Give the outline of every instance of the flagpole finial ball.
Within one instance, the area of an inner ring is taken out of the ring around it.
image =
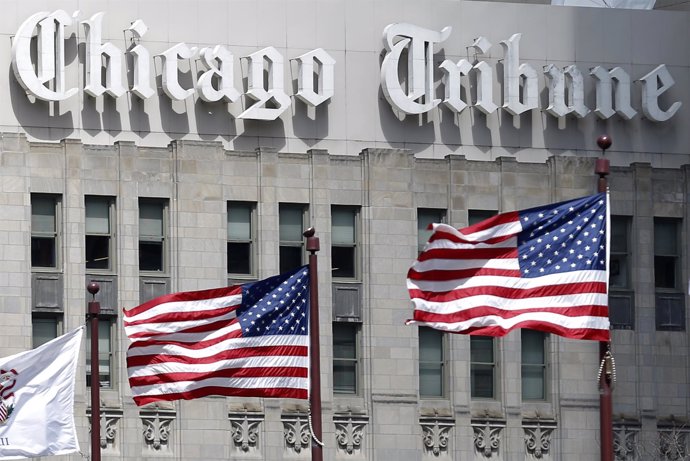
[[[87,286],[87,290],[90,294],[94,296],[100,291],[100,287],[98,283],[91,281]]]
[[[303,236],[309,238],[314,236],[315,234],[315,228],[311,227],[310,227],[304,231]]]
[[[597,145],[604,151],[611,147],[612,143],[612,139],[608,135],[605,134],[601,135],[597,138]]]

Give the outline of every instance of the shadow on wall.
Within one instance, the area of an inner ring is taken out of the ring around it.
[[[72,110],[61,113],[60,102],[50,102],[28,97],[26,92],[16,79],[11,66],[8,66],[8,76],[10,100],[15,117],[22,128],[31,136],[41,140],[56,141],[67,138],[75,131]],[[65,42],[65,52],[66,62],[69,63],[76,59],[78,52],[76,36],[72,34]],[[33,45],[32,53],[36,52],[35,45]]]

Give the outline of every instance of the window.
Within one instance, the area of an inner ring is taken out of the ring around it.
[[[446,368],[445,363],[445,358],[444,333],[427,327],[420,327],[418,332],[419,334],[419,388],[421,397],[441,397],[445,396],[445,372]]]
[[[656,294],[655,299],[656,329],[661,330],[685,331],[685,296],[681,289],[680,272],[680,220],[672,218],[654,218],[654,274]]]
[[[144,271],[157,272],[161,273],[167,271],[167,201],[152,199],[139,199],[139,270]]]
[[[631,218],[626,216],[611,216],[610,244],[609,313],[611,327],[615,329],[634,329],[634,298],[632,290],[630,262],[630,240]]]
[[[254,245],[254,231],[253,218],[255,210],[255,204],[244,202],[229,202],[227,210],[227,274],[248,275],[254,274],[254,263],[253,259]]]
[[[85,201],[86,229],[85,244],[85,249],[86,269],[107,270],[113,270],[114,240],[113,227],[114,207],[114,199],[108,197],[92,196],[86,196]]]
[[[421,208],[417,210],[418,245],[418,254],[422,252],[432,233],[432,231],[428,229],[429,225],[433,223],[438,223],[445,222],[445,210],[439,209]]]
[[[468,225],[473,225],[490,218],[497,214],[497,210],[489,210],[469,209],[468,212]]]
[[[471,398],[480,399],[494,399],[496,394],[495,386],[496,380],[496,355],[495,353],[498,341],[493,337],[485,336],[470,336],[470,369],[471,391]],[[495,216],[498,212],[495,210],[490,210],[470,209],[468,212],[468,225],[473,225]]]
[[[32,347],[35,348],[57,337],[62,334],[62,315],[38,314],[34,313],[32,317]]]
[[[654,218],[654,262],[655,288],[665,290],[678,290],[679,286],[679,263],[680,259],[679,242],[679,223],[677,219],[663,218]]]
[[[112,333],[113,329],[116,324],[115,317],[100,316],[98,326],[98,341],[99,353],[98,368],[100,384],[100,388],[113,388],[113,362]],[[91,386],[91,341],[90,326],[87,325],[86,332],[86,385]]]
[[[306,208],[304,205],[292,204],[280,204],[279,209],[279,255],[280,273],[284,273],[289,271],[304,264],[304,240],[303,235],[306,225]]]
[[[627,289],[630,288],[629,242],[630,218],[623,216],[611,216],[611,225],[610,242],[611,246],[610,255],[610,278],[609,283],[611,288]]]
[[[350,207],[344,207],[338,206],[332,208],[332,222],[331,237],[332,241],[331,252],[332,274],[332,278],[347,278],[354,279],[358,277],[357,268],[358,236],[358,214],[357,210]]]
[[[521,370],[522,388],[522,400],[546,400],[546,354],[545,345],[547,336],[544,332],[526,329],[521,329],[521,344],[522,350],[521,354],[522,362]]]
[[[58,224],[59,214],[58,215],[60,201],[59,197],[45,194],[31,194],[31,264],[33,268],[51,268],[58,269],[58,264],[59,228]]]
[[[359,352],[358,341],[360,325],[355,323],[347,323],[335,322],[333,325],[333,389],[334,393],[343,394],[356,394],[358,391],[358,360]]]
[[[495,372],[496,368],[495,353],[495,342],[493,337],[483,336],[470,336],[470,364],[471,386],[471,398],[495,399]]]

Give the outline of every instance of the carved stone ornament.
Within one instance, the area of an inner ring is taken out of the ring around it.
[[[254,453],[258,453],[259,448],[258,444],[261,424],[264,420],[264,415],[259,412],[233,412],[229,413],[229,418],[231,426],[231,433],[234,447],[233,452],[245,454]]]
[[[472,424],[474,439],[474,445],[475,453],[485,458],[490,459],[499,454],[501,434],[502,429],[505,428],[505,422],[486,419],[484,420],[473,420]]]
[[[615,461],[634,461],[636,458],[638,450],[637,448],[638,444],[640,427],[627,424],[616,424],[613,429],[613,444]]]
[[[100,446],[103,451],[118,453],[116,442],[118,424],[123,415],[123,411],[121,409],[113,408],[108,408],[102,407],[100,410]],[[90,407],[87,411],[87,415],[89,422],[89,434],[91,431],[91,410]]]
[[[145,409],[140,412],[140,416],[143,423],[143,434],[145,446],[151,451],[156,452],[165,452],[170,450],[170,439],[171,425],[176,417],[175,411],[173,410],[159,408],[157,405],[152,407]]]
[[[425,454],[437,457],[448,453],[448,449],[450,434],[450,430],[454,427],[455,423],[451,417],[446,417],[445,416],[430,416],[420,417],[420,424],[422,428],[423,436],[423,443]]]
[[[688,432],[675,426],[669,427],[659,427],[659,449],[660,461],[677,461],[686,460],[688,455],[687,438]]]
[[[348,412],[346,413],[334,414],[333,419],[335,427],[335,433],[338,453],[348,456],[361,454],[362,443],[364,436],[364,429],[368,422],[369,417],[363,414]]]
[[[546,422],[544,421],[537,420],[535,421],[523,421],[523,427],[525,434],[525,448],[528,455],[535,459],[545,459],[549,453],[551,445],[551,435],[556,426],[555,422],[551,421]]]
[[[287,451],[297,455],[303,452],[308,454],[312,435],[309,428],[308,413],[286,413],[281,416],[284,432],[284,438]]]

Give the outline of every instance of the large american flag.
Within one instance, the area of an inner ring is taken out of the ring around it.
[[[414,307],[413,323],[451,332],[502,337],[514,328],[529,328],[553,333],[570,338],[609,341],[608,296],[607,229],[609,220],[607,195],[603,193],[578,199],[521,211],[500,214],[477,224],[459,230],[445,224],[433,224],[433,232],[427,245],[409,271],[407,285]]]
[[[123,312],[126,335],[133,341],[127,352],[127,362],[129,381],[135,403],[141,405],[160,400],[192,399],[212,395],[268,397],[308,398],[309,382],[309,268],[305,266],[291,272],[256,282],[230,287],[165,295]]]

